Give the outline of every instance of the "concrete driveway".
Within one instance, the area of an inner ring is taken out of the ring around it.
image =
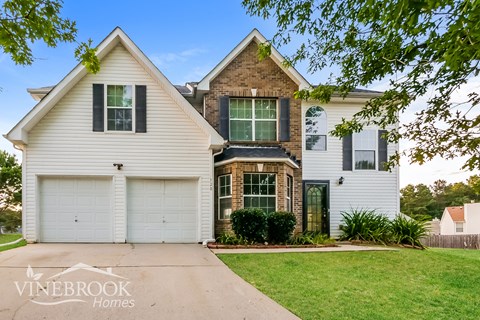
[[[261,293],[232,272],[209,250],[199,245],[148,244],[33,244],[24,247],[0,253],[0,319],[201,319],[297,319],[294,315]]]

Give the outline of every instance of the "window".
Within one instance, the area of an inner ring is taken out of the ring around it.
[[[263,209],[267,214],[276,210],[276,174],[244,174],[244,208],[258,208]]]
[[[326,150],[327,130],[327,118],[324,109],[318,106],[315,106],[308,109],[305,116],[305,146],[306,150],[322,151]]]
[[[376,170],[376,150],[377,140],[376,142],[377,130],[365,130],[354,134],[354,162],[356,170]]]
[[[293,195],[293,179],[291,176],[287,175],[286,196],[286,211],[291,212],[293,212],[293,201],[292,203]]]
[[[229,219],[232,211],[232,194],[231,179],[231,175],[224,175],[218,177],[218,205],[219,211],[218,218],[221,220],[225,219]]]
[[[235,141],[273,141],[277,140],[277,101],[273,99],[234,99],[230,99],[229,111],[230,123],[230,140]]]
[[[107,119],[107,130],[112,131],[132,131],[133,129],[133,90],[131,85],[107,85],[106,105]]]
[[[455,229],[456,233],[463,233],[464,231],[464,223],[462,222],[459,223],[458,221],[456,224],[455,222]]]

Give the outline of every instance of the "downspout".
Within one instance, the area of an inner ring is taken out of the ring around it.
[[[214,171],[214,160],[215,156],[219,155],[222,153],[223,153],[224,148],[221,148],[220,151],[217,152],[212,154],[212,160],[211,158],[212,168],[212,177],[213,177],[215,176]],[[202,242],[202,246],[207,247],[208,243],[217,241],[215,240],[217,239],[206,239]],[[212,191],[212,197],[213,201],[215,201],[214,196],[214,192],[215,184],[214,177],[213,179],[212,184],[212,188],[211,193]],[[215,219],[213,217],[212,222],[212,230],[214,230],[214,224]],[[214,202],[212,202],[212,212],[214,212],[214,208],[215,208]],[[215,217],[215,212],[214,215]]]

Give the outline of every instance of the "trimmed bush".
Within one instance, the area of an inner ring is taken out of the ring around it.
[[[340,238],[342,240],[360,240],[374,242],[379,242],[385,244],[391,242],[391,234],[390,221],[386,216],[376,213],[375,210],[357,209],[352,209],[351,213],[342,212],[343,220],[344,223],[341,229],[344,232]]]
[[[234,211],[231,215],[232,228],[235,233],[237,237],[240,237],[250,242],[262,242],[265,240],[267,233],[267,217],[266,213],[262,210],[257,208],[252,208],[248,209],[241,209]]]
[[[296,218],[293,212],[289,212],[277,211],[273,212],[267,216],[268,232],[268,241],[274,243],[284,243],[290,239],[294,230],[296,223]]]
[[[391,222],[392,235],[392,239],[394,243],[401,244],[406,244],[419,247],[424,248],[424,247],[420,241],[421,238],[427,235],[425,221],[420,221],[413,219],[408,219],[399,215]]]

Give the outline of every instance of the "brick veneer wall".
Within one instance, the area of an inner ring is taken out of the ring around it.
[[[259,61],[257,54],[257,44],[252,41],[219,75],[210,82],[210,90],[205,97],[205,118],[218,132],[219,126],[219,113],[218,98],[225,95],[235,97],[252,97],[251,88],[257,88],[257,98],[266,97],[290,97],[290,141],[277,144],[287,149],[300,160],[302,159],[301,101],[293,98],[293,94],[298,89],[298,85],[270,58]],[[297,217],[297,232],[302,230],[302,168],[293,170],[292,175],[294,179],[294,206],[293,210]],[[246,173],[245,168],[252,165],[252,163],[236,163],[217,169],[216,173],[222,170],[239,170]],[[221,233],[222,228],[229,228],[229,223],[216,220],[216,232]],[[243,207],[243,197],[236,197],[233,204],[233,210]],[[240,180],[232,179],[236,189],[243,191],[243,172]],[[282,209],[285,203],[284,198],[277,202],[278,209]],[[266,163],[263,172],[269,172]],[[273,164],[274,165],[284,167],[283,163]],[[218,219],[217,210],[215,210],[215,220]],[[278,185],[278,189],[283,191],[283,186]],[[281,181],[277,175],[277,183]],[[214,184],[217,185],[217,179]]]
[[[296,213],[297,223],[296,232],[300,232],[302,219],[300,211],[297,205],[302,202],[295,199],[296,190],[301,183],[297,184],[294,175],[298,169],[294,169],[283,163],[268,162],[264,163],[262,171],[257,170],[259,169],[256,162],[236,162],[215,168],[215,200],[218,196],[218,177],[227,174],[232,174],[232,211],[243,208],[243,179],[245,173],[272,173],[276,174],[276,194],[277,210],[282,211],[286,211],[286,191],[287,175],[294,177],[294,201],[294,212]],[[215,203],[215,232],[216,236],[231,231],[231,225],[229,220],[218,220],[218,201],[216,199]]]

